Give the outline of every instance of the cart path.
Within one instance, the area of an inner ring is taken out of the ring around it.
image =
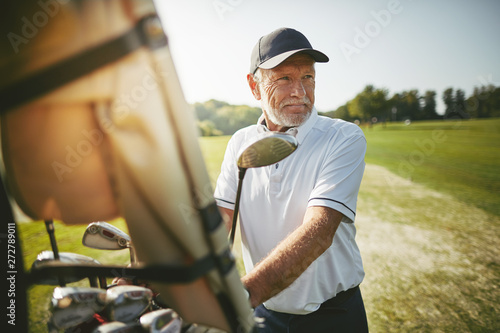
[[[452,330],[467,332],[477,328],[498,329],[500,313],[497,305],[500,301],[499,283],[500,251],[500,219],[477,208],[458,201],[452,197],[435,191],[400,177],[379,166],[367,164],[360,191],[356,221],[358,232],[356,238],[362,254],[366,275],[362,288],[369,319],[371,332],[447,331]],[[490,310],[489,318],[480,314]]]

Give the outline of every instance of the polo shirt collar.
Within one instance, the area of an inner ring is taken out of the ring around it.
[[[299,144],[302,143],[306,136],[313,127],[316,122],[318,118],[318,114],[316,109],[317,108],[313,107],[311,114],[307,121],[298,127],[294,127],[289,129],[286,133],[290,134],[296,137]],[[264,113],[258,119],[257,125],[257,129],[258,133],[262,133],[268,131],[270,131],[267,127],[265,120]]]

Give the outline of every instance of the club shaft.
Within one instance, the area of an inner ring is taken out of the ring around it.
[[[135,264],[137,261],[136,255],[135,253],[135,249],[131,244],[129,249],[130,253],[130,260],[131,264]]]
[[[55,228],[52,219],[48,220],[44,220],[47,232],[48,233],[54,258],[56,260],[60,260],[60,258],[57,244],[55,236]],[[60,286],[62,287],[66,286],[64,279],[60,276],[58,277]]]
[[[245,168],[239,168],[239,180],[238,184],[236,200],[234,209],[233,214],[232,226],[230,234],[230,247],[232,248],[234,241],[239,210],[239,205],[241,194],[243,180],[247,169]]]
[[[49,236],[50,241],[52,250],[54,255],[54,259],[59,260],[59,254],[56,240],[55,235],[55,230],[54,225],[52,220],[44,220],[47,232]]]

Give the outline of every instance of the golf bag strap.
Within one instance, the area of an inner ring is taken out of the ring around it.
[[[167,45],[167,38],[162,29],[159,19],[156,15],[148,15],[139,20],[134,27],[119,37],[103,43],[36,72],[10,85],[0,89],[1,111],[3,113],[24,103],[46,94],[71,82],[104,66],[113,63],[143,46],[146,46],[153,50]]]
[[[143,267],[128,267],[113,265],[69,264],[56,261],[51,261],[32,269],[28,276],[28,285],[38,284],[38,281],[49,276],[68,276],[80,278],[93,277],[119,277],[157,282],[170,283],[189,283],[207,274],[213,269],[217,268],[221,261],[228,263],[226,256],[231,255],[230,253],[226,253],[218,258],[209,255],[196,261],[191,266],[169,265],[151,265]]]

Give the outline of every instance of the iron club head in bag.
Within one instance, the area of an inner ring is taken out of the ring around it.
[[[230,236],[230,245],[232,246],[234,242],[235,232],[238,215],[239,205],[241,193],[242,183],[247,169],[266,166],[274,164],[280,161],[288,156],[296,150],[298,143],[294,136],[287,134],[275,132],[264,132],[256,137],[241,149],[237,162],[239,170],[239,179],[235,204],[231,231]]]
[[[70,252],[59,252],[59,259],[54,259],[54,251],[43,251],[37,255],[37,259],[33,263],[31,269],[36,269],[44,265],[44,263],[50,262],[56,260],[58,260],[63,263],[70,264],[85,264],[100,265],[100,262],[95,259],[88,256]],[[47,285],[59,285],[60,281],[58,277],[54,276],[52,277],[47,277],[43,279],[38,281],[38,284]],[[64,283],[71,283],[76,282],[82,279],[78,277],[64,276]],[[96,288],[97,284],[94,277],[89,277],[90,285]]]
[[[153,292],[149,289],[144,287],[129,285],[120,285],[107,289],[106,302],[106,311],[110,320],[124,322],[130,322],[136,319],[150,307],[153,295]]]
[[[106,291],[100,288],[78,287],[56,287],[53,292],[50,309],[51,317],[49,321],[50,325],[59,329],[67,329],[78,325],[92,318],[95,313],[103,310],[105,306],[106,295]]]
[[[98,326],[93,332],[94,333],[142,333],[144,332],[141,325],[137,323],[126,323],[115,321]]]
[[[219,329],[196,324],[193,324],[184,330],[183,329],[183,333],[224,333],[226,332]]]
[[[174,310],[170,309],[162,309],[154,311],[145,314],[140,317],[140,322],[144,330],[151,333],[180,333],[182,326],[182,320]]]
[[[127,248],[130,250],[130,259],[131,263],[135,263],[136,261],[134,248],[133,248],[130,236],[118,228],[106,222],[92,222],[87,227],[82,239],[82,244],[91,248],[109,250],[119,250]]]

